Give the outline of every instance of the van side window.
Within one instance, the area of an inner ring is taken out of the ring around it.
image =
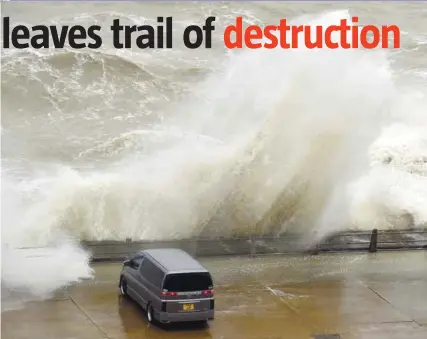
[[[138,269],[139,265],[140,265],[144,258],[145,257],[141,254],[138,254],[134,256],[131,260],[131,267],[135,269]]]
[[[163,278],[164,274],[163,271],[154,264],[149,260],[144,260],[144,261],[140,268],[140,272],[142,276],[155,286],[160,288]]]

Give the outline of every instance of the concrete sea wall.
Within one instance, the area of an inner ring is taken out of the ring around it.
[[[363,232],[354,231],[336,234],[332,235],[316,244],[310,244],[303,235],[291,234],[285,234],[280,236],[228,238],[201,238],[197,237],[189,239],[164,241],[115,241],[83,242],[82,246],[92,253],[92,261],[119,261],[143,249],[158,248],[181,248],[195,257],[221,256],[232,255],[251,255],[311,253],[354,251],[367,251],[374,252],[384,250],[391,250],[410,249],[427,250],[427,229],[414,229],[412,230],[399,230]]]

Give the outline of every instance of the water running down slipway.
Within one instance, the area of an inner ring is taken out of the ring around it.
[[[2,285],[6,294],[13,290],[26,291],[27,295],[42,297],[59,287],[90,275],[87,255],[75,244],[81,239],[157,239],[186,237],[194,235],[241,235],[275,233],[296,229],[310,235],[313,240],[334,231],[351,228],[363,229],[419,226],[427,223],[427,103],[423,74],[427,69],[420,60],[426,60],[426,27],[419,27],[403,36],[403,50],[399,52],[367,51],[250,50],[227,54],[219,47],[193,58],[193,51],[177,48],[171,51],[137,52],[115,51],[107,46],[100,52],[50,51],[2,51]],[[216,46],[220,46],[221,27],[243,12],[236,6],[245,6],[247,22],[275,23],[280,17],[296,17],[298,6],[287,3],[271,4],[189,4],[192,14],[213,11],[219,18]],[[67,16],[51,13],[55,21],[110,22],[113,17],[141,24],[143,18],[88,4],[81,7],[79,14]],[[298,18],[302,23],[331,25],[350,15],[348,11],[332,11]],[[19,247],[50,247],[34,256]],[[271,12],[268,6],[284,6],[277,18]],[[427,26],[422,10],[415,10]],[[406,15],[400,9],[396,9],[396,17]]]

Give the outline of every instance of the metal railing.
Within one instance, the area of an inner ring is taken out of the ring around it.
[[[180,248],[196,257],[239,255],[294,254],[314,254],[324,252],[337,252],[360,251],[373,252],[385,250],[427,250],[427,229],[397,230],[382,231],[374,229],[370,232],[351,231],[331,235],[314,244],[302,234],[284,234],[280,236],[260,236],[225,238],[218,237],[212,238],[195,237],[188,239],[161,241],[133,241],[129,239],[125,241],[111,241],[83,242],[82,245],[91,252],[93,261],[122,260],[129,255],[144,249],[167,247],[168,248]]]

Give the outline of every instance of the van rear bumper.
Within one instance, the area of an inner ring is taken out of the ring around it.
[[[214,310],[210,310],[208,311],[203,312],[183,313],[177,313],[159,312],[157,315],[157,320],[161,322],[185,322],[198,321],[213,320],[214,318]]]

